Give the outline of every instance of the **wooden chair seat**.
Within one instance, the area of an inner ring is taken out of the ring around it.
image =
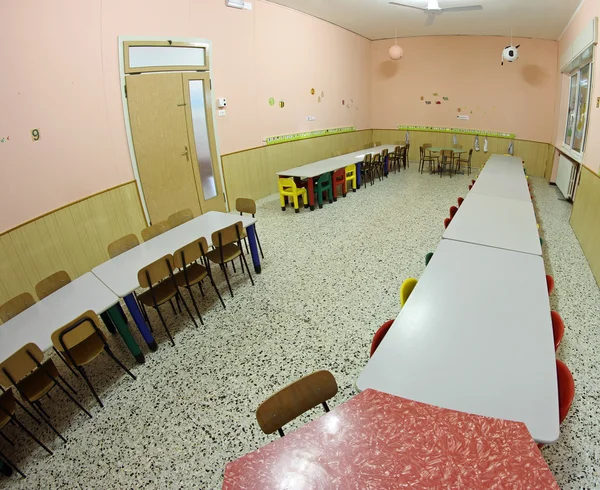
[[[49,373],[55,378],[59,377],[59,373],[54,362],[50,359],[49,359],[42,363],[43,369],[39,368],[18,382],[15,386],[20,393],[26,397],[29,401],[34,402],[38,400],[51,390],[55,385],[54,381],[45,374],[44,370]]]
[[[152,287],[157,304],[160,305],[171,299],[176,295],[178,291],[177,289],[170,280],[165,280]],[[147,306],[154,306],[154,301],[151,290],[149,289],[138,295],[138,300]]]
[[[223,256],[223,260],[221,260],[221,254],[219,248],[216,248],[206,253],[206,256],[213,262],[218,264],[230,261],[236,258],[241,255],[240,247],[233,243],[222,246]]]
[[[188,280],[190,286],[194,285],[200,282],[207,277],[208,273],[206,268],[199,264],[195,263],[186,267],[187,280]],[[187,287],[186,276],[182,270],[174,275],[175,283],[180,287]]]

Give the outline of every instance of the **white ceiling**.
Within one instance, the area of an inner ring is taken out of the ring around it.
[[[338,25],[372,40],[392,38],[397,28],[399,37],[434,35],[492,35],[509,36],[512,24],[515,37],[526,37],[557,40],[582,0],[439,0],[440,8],[455,7],[478,4],[483,6],[483,11],[455,12],[447,12],[436,18],[433,26],[425,27],[426,15],[418,10],[390,5],[387,0],[268,0],[274,3],[286,6]],[[398,2],[421,7],[427,7],[427,0],[394,0]]]

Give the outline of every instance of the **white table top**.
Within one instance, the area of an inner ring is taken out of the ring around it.
[[[92,273],[88,272],[66,285],[0,326],[0,360],[4,360],[30,341],[36,344],[44,351],[52,346],[51,335],[54,331],[63,326],[87,311],[92,310],[98,314],[102,313],[119,301],[118,297],[111,291]]]
[[[538,255],[542,255],[534,208],[530,202],[503,198],[470,192],[449,225],[443,234],[443,238],[515,251]]]
[[[553,337],[544,266],[542,257],[447,240],[443,240],[395,322],[358,378],[357,387],[360,391],[371,388],[418,401],[475,414],[524,422],[535,440],[544,443],[555,442],[559,436],[558,394]]]
[[[357,157],[363,157],[368,153],[380,153],[384,149],[388,149],[389,152],[393,152],[396,145],[383,145],[376,147],[334,157],[293,168],[277,173],[278,176],[288,177],[311,178],[321,175],[327,172],[331,172],[349,165],[356,163]]]
[[[471,192],[510,199],[522,200],[531,203],[531,196],[527,184],[527,180],[524,173],[504,172],[495,172],[491,170],[487,170],[487,165],[486,165],[473,186]]]
[[[172,254],[176,250],[201,237],[205,237],[210,247],[212,245],[211,238],[212,233],[227,226],[234,224],[238,221],[242,221],[244,228],[256,223],[257,219],[249,216],[239,216],[239,214],[216,212],[212,211],[195,218],[148,241],[142,243],[136,247],[96,267],[92,271],[103,283],[119,297],[124,297],[139,287],[137,276],[139,270],[158,259],[168,254]]]
[[[517,178],[524,179],[525,177],[524,169],[521,158],[515,157],[496,155],[492,155],[483,168],[480,174],[485,174],[490,173],[495,175],[500,174]]]

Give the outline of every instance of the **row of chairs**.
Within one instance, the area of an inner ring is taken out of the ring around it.
[[[246,236],[241,221],[214,233],[211,238],[215,246],[211,251],[204,236],[141,269],[138,274],[140,286],[147,289],[136,297],[147,322],[151,326],[145,307],[155,307],[172,344],[173,340],[158,306],[175,298],[183,304],[195,325],[197,325],[180,292],[180,288],[187,289],[194,305],[198,318],[203,321],[191,289],[196,283],[204,297],[201,282],[208,277],[224,309],[225,304],[212,277],[210,262],[219,264],[224,273],[232,296],[233,294],[227,273],[227,264],[239,257],[241,268],[245,266],[254,285],[243,251],[242,241]],[[44,397],[50,398],[49,392],[56,387],[62,392],[87,415],[92,416],[75,397],[76,391],[60,372],[51,358],[46,358],[40,348],[34,343],[28,343],[0,364],[0,436],[10,444],[15,445],[1,430],[9,424],[17,426],[31,437],[51,455],[51,450],[16,417],[17,404],[38,424],[42,421],[59,437],[66,442],[66,438],[55,428],[41,403]],[[89,311],[54,332],[51,336],[54,351],[75,377],[81,376],[102,408],[103,405],[84,368],[104,352],[132,378],[137,379],[114,354],[100,326],[100,319],[93,311]],[[23,293],[0,306],[0,321],[6,322],[36,303],[30,293]],[[186,209],[172,215],[163,223],[146,228],[141,232],[145,241],[194,218],[192,212]],[[40,301],[69,283],[71,279],[67,271],[59,271],[44,279],[34,287]],[[111,258],[121,254],[139,244],[138,236],[131,234],[108,245],[108,252]],[[239,212],[256,213],[256,205],[251,199],[237,199],[236,208]],[[24,473],[1,451],[0,457],[25,478]],[[14,396],[13,387],[17,390],[22,400],[28,404],[30,410]],[[119,305],[121,315],[126,316]]]
[[[448,149],[441,151],[439,155],[432,154],[429,150],[433,145],[428,143],[419,148],[420,154],[419,172],[423,174],[426,162],[429,166],[429,172],[433,174],[436,170],[442,178],[444,170],[448,170],[449,174],[460,172],[462,163],[466,166],[468,175],[471,175],[472,165],[472,159],[473,149],[470,149],[466,159],[462,158],[463,153],[456,153]],[[452,145],[456,149],[462,149],[462,145]]]

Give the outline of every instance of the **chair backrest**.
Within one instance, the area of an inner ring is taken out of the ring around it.
[[[407,146],[405,146],[400,148],[400,153],[399,153],[401,160],[405,161],[407,153]]]
[[[556,362],[558,387],[559,409],[559,422],[562,423],[566,417],[573,401],[575,392],[575,383],[572,374],[567,366],[557,358]]]
[[[400,302],[402,307],[406,303],[418,281],[414,278],[407,278],[402,284],[400,290]]]
[[[464,198],[460,197],[457,199],[458,207],[460,207],[464,201]]]
[[[554,289],[554,280],[552,276],[548,275],[546,275],[547,288],[549,296],[552,293]]]
[[[373,163],[381,163],[381,155],[378,153],[373,156]]]
[[[211,235],[211,240],[214,247],[221,247],[226,245],[232,243],[238,242],[241,238],[243,234],[243,225],[241,221],[238,222],[216,231]]]
[[[347,176],[350,176],[355,174],[356,172],[356,165],[354,164],[352,164],[345,167],[345,172]]]
[[[425,262],[426,266],[428,265],[432,258],[434,254],[433,252],[429,252],[426,256],[425,258]]]
[[[290,178],[279,178],[278,181],[278,187],[280,192],[284,191],[286,187],[287,188],[291,188],[295,190],[297,189],[296,183],[295,183],[294,179]]]
[[[451,218],[453,218],[457,212],[458,211],[458,207],[454,206],[451,206],[449,210],[450,219]]]
[[[469,185],[468,188],[469,191],[472,189],[473,185]]]
[[[170,224],[166,221],[161,221],[157,223],[150,226],[146,228],[141,231],[142,240],[147,241],[160,235],[164,233],[170,229]]]
[[[557,311],[551,311],[551,316],[553,331],[554,342],[555,346],[555,350],[557,350],[564,335],[564,322],[562,318]]]
[[[445,218],[444,221],[444,225],[445,229],[447,229],[449,225],[450,224],[452,219],[450,218]]]
[[[321,370],[304,377],[282,389],[261,404],[256,411],[256,415],[259,425],[265,434],[271,434],[308,410],[328,400],[337,394],[338,388],[334,377],[329,371]]]
[[[376,143],[375,141],[375,146],[381,146],[382,144],[382,142],[381,141],[377,141]]]
[[[104,337],[99,328],[100,321],[97,315],[94,311],[89,310],[67,324],[54,331],[51,335],[51,340],[55,348],[61,351],[72,349],[84,341],[93,336],[97,336],[104,341]],[[61,337],[62,332],[67,332]]]
[[[387,333],[394,322],[394,320],[389,320],[379,327],[374,336],[372,342],[370,352],[370,357],[372,357],[381,342]]]
[[[473,151],[472,147],[469,151],[468,157],[468,161],[471,162]]]
[[[365,155],[363,160],[365,164],[366,163],[371,163],[372,161],[372,155],[373,154],[369,153]]]
[[[141,287],[147,288],[170,276],[173,269],[172,265],[174,261],[172,254],[167,254],[143,268],[138,273],[138,281]]]
[[[385,158],[388,154],[389,153],[388,149],[383,149],[381,153],[381,158],[384,159],[385,159]]]
[[[236,211],[240,213],[247,213],[253,216],[256,214],[256,204],[254,200],[249,198],[236,198]]]
[[[426,144],[423,144],[423,148],[425,149],[432,148],[432,144],[428,143],[424,143]]]
[[[111,258],[113,258],[133,248],[139,244],[139,240],[135,234],[129,234],[113,242],[108,245],[108,253]]]
[[[460,144],[454,144],[453,147],[455,149],[461,149],[464,147]]]
[[[420,158],[422,161],[425,155],[425,150],[423,146],[420,146],[419,149]]]
[[[179,269],[201,258],[203,258],[208,250],[207,240],[203,237],[200,238],[191,242],[173,253],[174,266]]]
[[[27,376],[38,367],[36,360],[40,363],[42,363],[44,356],[40,348],[35,343],[28,343],[22,347],[9,357],[0,363],[0,385],[6,388],[10,387],[13,383],[17,383]],[[10,380],[5,371],[9,374],[13,381]],[[28,356],[28,351],[33,357]]]
[[[24,292],[13,298],[7,302],[0,306],[0,320],[4,323],[8,321],[34,304],[35,304],[35,300],[30,293]]]
[[[62,270],[55,273],[49,276],[38,283],[35,287],[36,293],[40,301],[72,281],[69,275],[66,271]]]
[[[410,143],[407,143],[404,147],[404,154],[405,158],[408,158],[410,149]]]
[[[328,171],[327,173],[320,175],[318,179],[315,182],[316,185],[321,185],[329,183],[331,180],[331,175]]]
[[[14,395],[11,389],[9,389],[4,392],[0,393],[0,428],[4,427],[10,420],[12,415],[14,415],[16,408],[16,404],[15,400]]]
[[[170,229],[174,228],[188,221],[191,221],[194,217],[193,213],[190,209],[186,208],[179,211],[170,215],[167,219],[168,224]]]
[[[394,154],[397,158],[399,155],[401,150],[401,146],[400,145],[396,145],[394,150]]]
[[[364,149],[366,149],[373,148],[374,146],[374,144],[373,143],[369,143],[364,145]]]

